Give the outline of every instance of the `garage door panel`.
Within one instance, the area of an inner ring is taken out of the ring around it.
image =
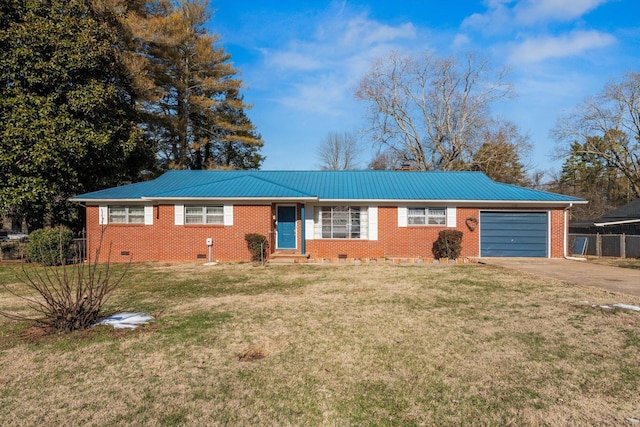
[[[509,237],[514,238],[541,238],[546,240],[546,228],[542,230],[536,230],[508,229]],[[500,234],[505,228],[500,229],[490,230],[491,234],[487,234],[487,230],[483,230],[483,235],[491,238],[502,239],[504,236]]]
[[[499,225],[504,224],[511,224],[517,226],[522,225],[522,218],[512,216],[512,214],[507,214],[505,217],[483,218],[483,220],[491,224]],[[523,217],[526,216],[528,222],[527,223],[531,225],[546,225],[546,214],[544,218],[539,218],[540,215],[532,216],[529,214],[523,214]]]
[[[506,245],[511,244],[515,244],[546,245],[547,242],[546,238],[540,238],[536,237],[534,238],[530,237],[524,238],[526,237],[517,238],[519,237],[512,237],[511,239],[489,238],[483,238],[482,243],[485,244],[502,244]]]
[[[544,212],[480,212],[480,224],[481,256],[490,257],[547,257],[548,245],[548,214]]]

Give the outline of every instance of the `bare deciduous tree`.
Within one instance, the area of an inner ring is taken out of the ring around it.
[[[383,151],[379,151],[371,160],[368,165],[368,169],[379,170],[394,170],[402,168],[402,166],[408,164],[402,154],[396,151],[391,148],[387,148],[387,149]]]
[[[629,188],[636,197],[640,197],[640,73],[629,73],[622,81],[609,83],[597,96],[586,98],[571,114],[560,118],[552,132],[559,144],[558,157],[566,157],[569,153],[593,156],[620,172],[628,181]],[[579,152],[574,151],[579,145]],[[581,142],[577,146],[574,142]]]
[[[482,133],[491,124],[490,105],[510,96],[513,90],[507,80],[507,69],[494,72],[488,60],[469,53],[462,61],[455,58],[442,58],[429,54],[418,57],[405,56],[393,51],[389,56],[376,61],[360,83],[356,93],[357,98],[368,103],[368,112],[371,123],[370,131],[374,141],[381,146],[387,146],[405,154],[412,167],[421,170],[453,170],[466,168],[471,161],[475,152],[482,145]]]
[[[324,170],[349,170],[357,168],[359,162],[358,158],[361,151],[356,135],[349,132],[340,133],[336,132],[329,132],[318,149],[318,156],[322,162],[321,167]]]

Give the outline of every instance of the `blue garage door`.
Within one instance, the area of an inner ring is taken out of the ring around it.
[[[548,212],[480,212],[480,255],[486,257],[547,257],[548,239]]]

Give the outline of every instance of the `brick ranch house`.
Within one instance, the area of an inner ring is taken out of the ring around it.
[[[440,230],[449,228],[463,231],[462,258],[481,257],[532,257],[559,258],[567,255],[568,211],[573,204],[587,202],[582,199],[495,182],[479,172],[350,171],[169,171],[154,180],[78,195],[71,200],[86,206],[87,255],[90,259],[95,256],[102,231],[104,245],[111,245],[111,261],[185,261],[206,260],[210,249],[213,261],[246,261],[251,259],[244,236],[249,233],[259,233],[269,238],[269,258],[286,256],[298,261],[335,261],[340,260],[370,262],[388,259],[432,261],[432,248]]]

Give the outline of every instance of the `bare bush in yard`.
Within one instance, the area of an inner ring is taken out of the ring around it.
[[[245,235],[245,240],[247,241],[248,249],[250,252],[252,257],[252,261],[257,262],[264,262],[267,257],[267,251],[269,246],[267,237],[263,235],[256,233],[249,233]]]
[[[18,278],[29,291],[27,296],[3,283],[3,288],[13,295],[27,302],[28,306],[38,314],[36,318],[0,311],[0,315],[16,320],[31,321],[43,327],[59,332],[69,332],[88,328],[101,317],[103,308],[120,284],[128,270],[130,263],[114,278],[110,261],[111,248],[110,246],[105,262],[101,263],[100,258],[103,241],[104,229],[93,261],[89,263],[82,260],[76,255],[69,260],[63,248],[59,247],[60,261],[59,266],[23,262],[22,267],[23,276]]]

